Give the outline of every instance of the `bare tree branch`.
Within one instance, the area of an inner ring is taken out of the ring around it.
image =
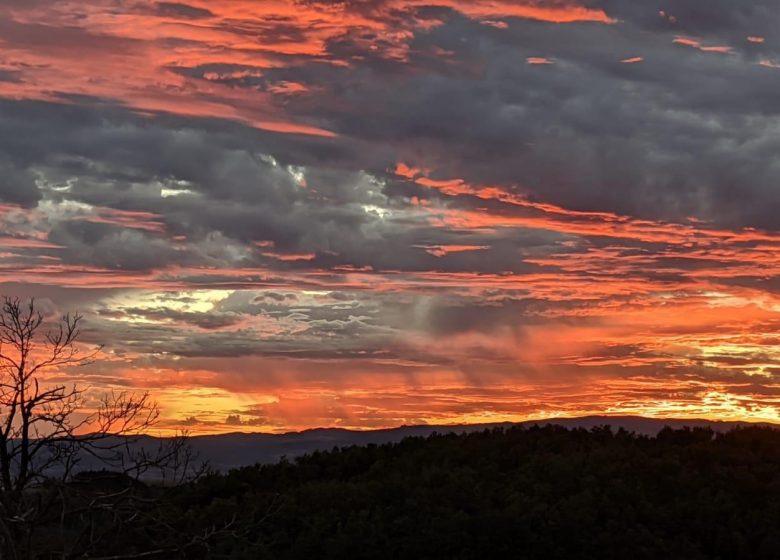
[[[123,524],[141,516],[141,499],[125,490],[97,496],[75,509],[68,503],[76,494],[68,484],[80,463],[89,457],[135,481],[156,468],[160,480],[178,484],[197,471],[185,437],[166,440],[155,450],[140,444],[142,436],[159,420],[159,410],[148,393],[111,392],[102,396],[97,405],[87,411],[85,390],[76,386],[46,383],[47,373],[66,373],[69,369],[93,363],[103,347],[86,350],[79,344],[83,315],[67,313],[57,321],[47,321],[32,299],[25,303],[18,298],[4,297],[0,302],[0,557],[21,560],[35,557],[33,550],[34,535],[42,520],[59,506],[60,525],[64,527],[66,514],[91,516],[95,511],[111,511],[116,523]],[[71,556],[79,549],[94,553],[101,534],[94,524],[86,523],[88,538],[76,540],[69,545]],[[130,556],[116,556],[112,558],[150,558],[162,551],[150,551]],[[63,550],[57,557],[68,557]]]

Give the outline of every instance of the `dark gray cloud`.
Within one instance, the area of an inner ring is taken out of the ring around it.
[[[171,2],[157,2],[155,5],[155,13],[161,16],[189,19],[200,19],[214,17],[213,13],[206,9],[181,3]]]
[[[706,3],[696,0],[660,0],[653,2],[633,2],[629,0],[595,0],[589,4],[602,8],[612,16],[653,33],[674,33],[702,38],[739,49],[758,48],[749,44],[747,37],[761,37],[768,40],[762,49],[777,52],[777,25],[780,21],[776,5],[770,0],[752,0],[745,2],[731,2],[727,0],[716,0]]]
[[[368,61],[350,69],[307,66],[279,70],[285,78],[319,85],[316,97],[299,96],[288,103],[298,110],[325,117],[343,134],[393,146],[400,157],[436,169],[441,177],[461,177],[476,183],[502,183],[570,208],[602,210],[654,218],[680,219],[690,214],[732,226],[777,227],[772,212],[765,210],[777,204],[774,180],[777,171],[774,160],[766,155],[778,147],[775,132],[780,105],[773,93],[780,80],[780,73],[757,64],[757,58],[743,53],[721,54],[674,43],[675,31],[660,30],[652,35],[628,22],[612,26],[566,26],[514,20],[508,30],[494,29],[454,16],[446,24],[418,37],[412,45],[434,45],[453,52],[454,66],[446,73],[437,72],[411,54],[411,65],[420,64],[417,72],[389,73]],[[538,66],[525,64],[526,57],[550,57],[556,64]],[[640,64],[623,64],[619,61],[638,56],[646,59]]]
[[[3,163],[0,162],[0,199],[4,202],[18,204],[24,206],[34,206],[41,198],[41,194],[35,182],[35,178],[29,169],[19,168],[13,162]]]

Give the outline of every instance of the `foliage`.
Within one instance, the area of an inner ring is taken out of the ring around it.
[[[780,430],[747,427],[719,435],[708,429],[663,430],[655,439],[600,427],[591,431],[548,426],[407,439],[397,444],[348,448],[314,453],[292,462],[238,469],[226,475],[212,475],[179,490],[169,504],[178,518],[199,529],[231,522],[235,532],[209,550],[210,557],[289,559],[435,559],[524,558],[534,559],[777,558],[780,551]]]

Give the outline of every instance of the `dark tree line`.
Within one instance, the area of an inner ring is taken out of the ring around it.
[[[174,506],[194,525],[204,526],[235,518],[241,537],[217,543],[213,557],[257,559],[504,559],[780,559],[780,431],[763,428],[746,428],[719,435],[708,429],[664,430],[655,438],[602,428],[591,431],[550,426],[407,439],[398,444],[349,448],[311,454],[293,462],[244,468],[225,475],[214,475],[181,489]]]

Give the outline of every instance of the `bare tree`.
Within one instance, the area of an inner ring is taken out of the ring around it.
[[[65,524],[65,518],[94,507],[113,509],[119,502],[110,500],[114,496],[123,504],[134,503],[126,491],[113,489],[89,500],[68,500],[63,497],[71,494],[76,467],[83,461],[99,464],[136,480],[151,469],[159,469],[161,476],[185,477],[192,459],[182,438],[173,438],[157,449],[141,443],[142,435],[158,420],[159,409],[147,393],[111,392],[96,399],[80,386],[48,381],[47,377],[94,361],[102,348],[85,349],[80,343],[82,315],[68,314],[51,323],[36,307],[36,302],[4,297],[0,306],[0,557],[18,560],[34,557],[34,534],[55,512]],[[84,548],[96,545],[99,539],[94,526],[88,526],[88,538],[80,535],[74,540]],[[137,515],[137,510],[130,507],[129,515]]]

